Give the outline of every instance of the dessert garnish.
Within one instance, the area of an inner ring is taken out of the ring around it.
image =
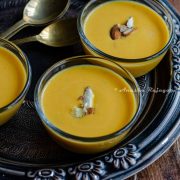
[[[130,17],[125,24],[121,25],[120,24],[116,24],[112,27],[110,31],[110,35],[113,40],[115,40],[119,39],[123,36],[125,37],[129,35],[135,30],[134,25],[134,18],[132,17]]]
[[[120,38],[121,37],[120,26],[121,25],[118,24],[114,25],[111,29],[110,34],[112,39],[115,40]]]
[[[72,111],[73,116],[77,118],[81,118],[86,115],[94,114],[95,111],[94,106],[94,94],[91,88],[90,87],[86,87],[84,91],[83,96],[81,96],[77,99],[82,102],[77,106],[73,108],[73,113]]]
[[[126,25],[128,28],[133,28],[134,26],[134,18],[132,17],[130,17],[127,22]]]

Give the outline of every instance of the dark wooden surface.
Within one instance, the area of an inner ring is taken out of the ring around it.
[[[128,179],[129,180],[180,180],[180,137],[171,148],[160,158],[147,168],[136,175]],[[177,10],[180,14],[180,0],[169,0]]]
[[[180,0],[169,0],[178,11],[180,14]]]
[[[129,180],[180,180],[180,137],[169,150],[160,158],[147,168],[134,176],[128,179]]]

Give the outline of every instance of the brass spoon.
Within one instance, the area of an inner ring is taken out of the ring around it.
[[[25,43],[37,41],[46,45],[55,47],[59,47],[66,46],[74,44],[79,41],[79,36],[77,30],[76,24],[76,20],[75,18],[73,19],[62,20],[54,23],[48,26],[41,31],[40,34],[34,36],[28,37],[22,39],[14,40],[13,42],[17,45],[19,45]]]
[[[18,22],[11,27],[7,30],[4,33],[0,34],[0,37],[3,38],[9,39],[22,29],[27,26],[31,26],[31,25],[35,26],[38,25],[42,25],[47,24],[57,19],[62,17],[65,13],[69,7],[70,3],[70,0],[30,0],[25,7],[25,8],[23,12],[23,19]]]

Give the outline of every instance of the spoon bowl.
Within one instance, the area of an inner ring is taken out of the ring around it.
[[[63,20],[52,24],[48,26],[43,30],[42,30],[40,34],[36,36],[38,41],[44,44],[55,47],[59,47],[64,46],[71,45],[79,41],[79,37],[76,25],[76,19],[70,19],[66,20]]]
[[[62,17],[64,15],[68,8],[70,3],[68,0],[30,0],[27,4],[24,10],[23,15],[23,20],[29,24],[34,25],[42,25],[50,23],[55,20]]]
[[[71,18],[73,19],[69,19],[63,20],[53,23],[42,30],[38,35],[12,41],[17,45],[18,45],[30,42],[37,41],[46,45],[54,47],[60,47],[65,46],[72,45],[78,42],[79,41],[79,37],[76,24],[77,19],[75,18]]]
[[[0,34],[0,37],[3,38],[9,39],[22,29],[27,26],[35,26],[48,24],[62,17],[68,9],[70,5],[70,0],[30,0],[25,7],[23,13],[23,19],[18,22],[11,27],[7,30],[4,33]]]

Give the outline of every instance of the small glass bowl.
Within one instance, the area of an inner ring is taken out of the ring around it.
[[[137,83],[133,76],[127,71],[117,64],[111,61],[107,60],[103,58],[91,56],[78,56],[63,60],[57,63],[47,70],[42,76],[38,82],[35,89],[34,100],[36,109],[41,119],[43,124],[52,138],[65,148],[71,151],[79,153],[88,154],[96,153],[104,151],[111,148],[117,144],[124,139],[129,131],[137,121],[140,114],[141,100],[141,94]],[[137,107],[136,113],[128,125],[123,128],[118,130],[118,131],[111,134],[99,137],[88,138],[76,136],[63,131],[52,124],[46,117],[43,111],[43,108],[41,104],[41,98],[43,90],[45,86],[52,77],[57,73],[67,68],[73,67],[79,65],[88,65],[88,64],[107,68],[115,72],[125,79],[128,83],[132,89],[135,96]]]
[[[162,5],[163,4],[158,1],[150,0],[97,0],[93,1],[90,1],[83,9],[79,17],[78,16],[77,26],[78,30],[84,50],[86,54],[104,57],[110,60],[116,61],[119,64],[126,68],[134,77],[138,77],[143,75],[147,73],[156,67],[164,57],[170,46],[173,38],[174,31],[172,18],[168,9]],[[164,20],[169,30],[169,40],[165,46],[165,47],[155,54],[152,55],[148,57],[136,59],[129,59],[121,58],[109,55],[95,47],[89,40],[86,36],[84,32],[84,24],[87,16],[98,6],[108,2],[112,2],[115,1],[128,1],[136,2],[140,3],[149,7],[159,14]]]
[[[14,44],[6,40],[0,38],[0,47],[1,47],[5,48],[13,53],[19,60],[22,64],[25,70],[27,78],[26,81],[24,88],[18,97],[12,101],[12,102],[5,106],[1,108],[0,109],[0,125],[2,125],[5,123],[14,116],[22,104],[30,86],[31,78],[31,68],[27,58],[21,50]]]

